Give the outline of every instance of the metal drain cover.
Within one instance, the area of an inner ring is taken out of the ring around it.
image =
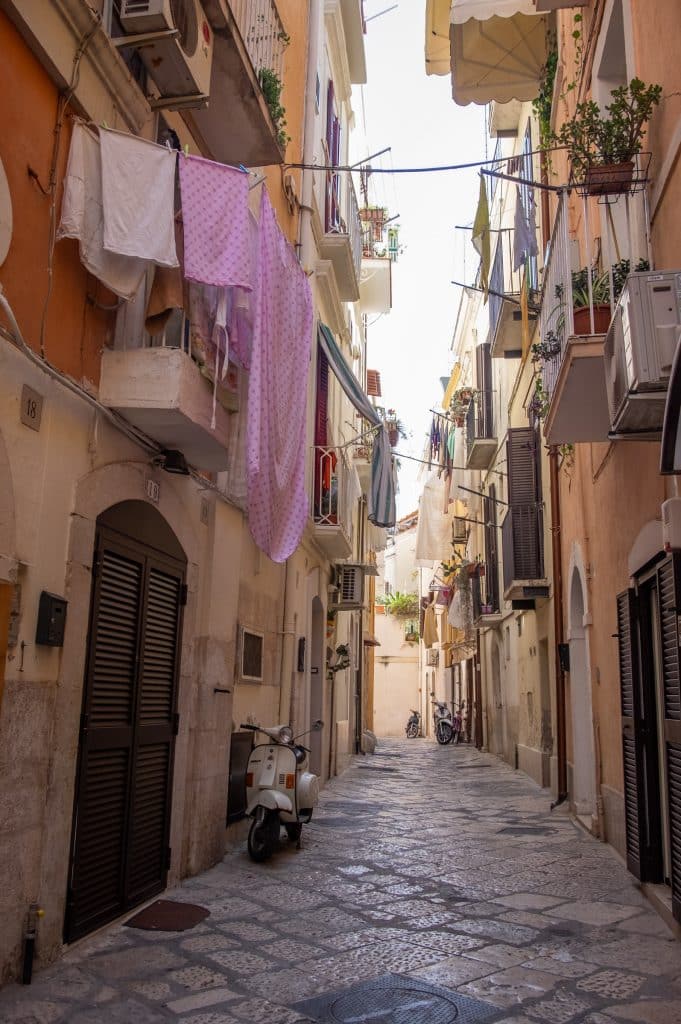
[[[486,1021],[499,1012],[497,1007],[464,997],[445,989],[415,979],[394,975],[386,976],[356,985],[343,991],[323,995],[295,1004],[292,1009],[323,1024],[415,1024],[473,1024]]]

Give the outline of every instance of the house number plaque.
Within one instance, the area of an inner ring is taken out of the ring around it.
[[[40,430],[43,402],[43,396],[35,391],[27,385],[24,385],[22,389],[20,419],[23,424],[36,431]]]

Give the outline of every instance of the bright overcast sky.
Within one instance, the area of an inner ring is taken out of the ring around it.
[[[452,279],[472,281],[477,266],[469,243],[465,269],[463,232],[454,230],[455,224],[472,224],[480,185],[476,170],[418,174],[374,175],[370,183],[370,203],[388,206],[391,215],[399,214],[401,254],[393,270],[393,306],[389,315],[369,318],[368,365],[381,370],[383,405],[394,408],[411,436],[397,450],[420,458],[432,417],[428,411],[442,394],[438,377],[448,375],[452,362],[450,346],[461,290],[450,283]],[[366,38],[368,85],[352,94],[358,123],[364,117],[370,154],[390,145],[392,151],[374,162],[378,167],[414,167],[456,164],[485,158],[484,106],[459,107],[451,100],[451,77],[426,76],[424,59],[425,0],[400,0],[398,7],[368,22]],[[399,478],[398,517],[416,508],[420,488],[415,481],[420,465],[402,458]],[[393,5],[390,0],[364,0],[367,19]]]

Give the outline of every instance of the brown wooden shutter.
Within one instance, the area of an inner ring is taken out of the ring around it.
[[[641,729],[641,698],[639,660],[637,603],[635,592],[630,589],[617,596],[617,611],[622,729],[627,865],[629,870],[639,879],[645,878],[646,858],[644,846],[646,832],[644,790],[641,767],[643,763],[643,749]]]
[[[140,902],[164,888],[169,856],[168,851],[171,797],[175,705],[177,686],[182,574],[163,563],[149,560],[146,581],[143,631],[140,646],[140,673],[138,695],[136,754],[133,769],[133,787],[128,858],[127,905]]]
[[[490,344],[489,342],[476,346],[476,376],[477,388],[479,393],[475,400],[477,404],[477,428],[476,437],[487,438],[494,438],[493,417],[492,372]]]
[[[483,514],[485,523],[484,532],[486,572],[486,603],[491,605],[493,611],[498,612],[500,607],[499,594],[499,573],[497,511],[496,498],[496,486],[492,484],[488,487],[489,497],[483,498]]]
[[[681,679],[679,651],[679,623],[681,592],[681,557],[676,554],[661,564],[658,573],[658,592],[660,621],[664,724],[663,748],[666,755],[666,773],[668,792],[671,868],[672,909],[677,920],[681,921]]]
[[[134,689],[137,666],[137,642],[142,599],[144,563],[126,548],[100,536],[97,554],[97,575],[93,592],[90,645],[82,726],[79,772],[79,797],[74,826],[74,850],[67,922],[67,939],[74,939],[123,911],[123,876],[133,733]]]
[[[509,429],[507,439],[507,463],[509,498],[509,505],[527,505],[537,502],[538,494],[537,463],[536,452],[536,435],[531,427]]]

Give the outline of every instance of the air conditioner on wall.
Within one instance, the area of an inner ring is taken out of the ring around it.
[[[675,351],[681,337],[681,270],[659,272],[639,272],[630,274],[619,299],[604,344],[605,373],[612,435],[639,437],[659,433],[662,427],[668,382]]]
[[[213,51],[213,33],[199,0],[121,0],[120,20],[126,34],[151,36],[147,39],[134,40],[133,44],[164,99],[176,98],[180,107],[203,106],[209,97]],[[160,35],[171,31],[175,35]],[[162,106],[172,106],[164,102]]]
[[[356,563],[340,563],[335,566],[335,585],[337,589],[334,598],[334,603],[329,606],[333,611],[348,610],[356,610],[363,607],[364,574],[364,566]]]

